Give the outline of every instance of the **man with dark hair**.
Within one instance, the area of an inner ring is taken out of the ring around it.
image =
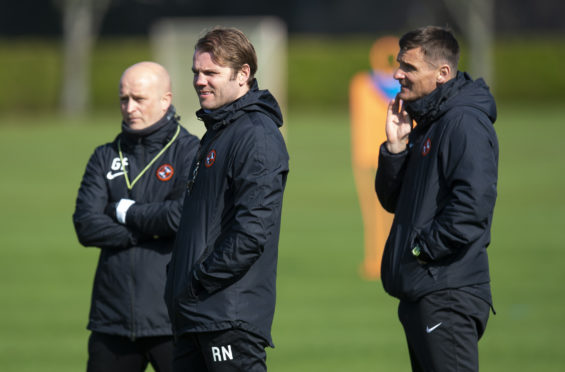
[[[386,292],[400,299],[398,314],[406,334],[413,371],[478,371],[478,341],[484,332],[492,305],[487,250],[497,191],[498,143],[493,124],[496,118],[496,105],[483,79],[473,81],[468,74],[457,71],[459,48],[454,35],[447,29],[430,26],[406,33],[399,41],[398,67],[394,74],[401,86],[401,91],[389,105],[386,123],[386,141],[381,147],[375,186],[381,205],[395,216],[382,261],[382,281]],[[418,124],[413,128],[412,119]]]
[[[283,194],[288,170],[288,155],[283,138],[278,128],[282,125],[282,114],[275,99],[267,90],[260,90],[254,77],[257,67],[255,50],[243,33],[235,29],[216,28],[204,35],[196,44],[193,59],[194,85],[201,107],[197,114],[207,128],[191,171],[181,222],[168,272],[166,298],[176,338],[174,361],[174,371],[266,371],[266,346],[272,346],[271,327],[274,314],[278,247]]]
[[[150,362],[156,371],[172,371],[173,340],[171,326],[163,297],[166,278],[166,265],[170,259],[175,233],[179,224],[185,187],[190,165],[197,149],[198,139],[180,126],[172,101],[171,84],[168,72],[159,64],[152,62],[140,62],[125,70],[120,80],[119,97],[123,122],[121,132],[114,141],[96,148],[88,163],[78,194],[73,221],[81,245],[100,247],[100,256],[94,282],[88,328],[92,331],[88,346],[88,372],[142,372]]]

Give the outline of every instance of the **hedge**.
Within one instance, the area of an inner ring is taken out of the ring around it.
[[[288,103],[291,108],[326,107],[347,107],[349,81],[356,72],[369,69],[368,52],[374,38],[367,36],[348,36],[334,37],[315,35],[292,35],[289,40],[288,53]],[[537,36],[525,38],[501,38],[497,40],[495,50],[495,94],[498,101],[531,102],[562,102],[565,98],[565,75],[562,71],[562,62],[565,58],[565,38]],[[57,109],[61,86],[61,42],[57,40],[19,39],[0,39],[0,80],[3,84],[0,90],[0,111],[4,113],[26,111],[53,111]],[[94,50],[91,68],[91,109],[110,109],[116,107],[117,82],[123,69],[137,61],[151,58],[151,49],[147,38],[116,38],[99,40]],[[465,58],[461,62],[464,69]]]

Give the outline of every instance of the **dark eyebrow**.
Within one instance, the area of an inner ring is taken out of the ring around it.
[[[415,66],[410,63],[403,60],[402,59],[400,55],[400,53],[395,60],[400,64],[404,65],[412,69],[415,69]]]
[[[194,68],[194,65],[192,68],[192,72],[195,73],[195,74],[200,72],[206,74],[214,74],[218,73],[218,70],[214,68],[206,68],[198,70]]]

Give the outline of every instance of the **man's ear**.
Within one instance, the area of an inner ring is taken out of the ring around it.
[[[443,84],[449,80],[450,80],[451,76],[451,68],[448,64],[444,64],[439,67],[436,80],[437,84]]]
[[[250,75],[250,67],[248,64],[244,64],[241,68],[237,75],[237,79],[240,86],[246,85],[249,79]]]
[[[161,106],[162,110],[167,111],[172,102],[172,92],[166,92],[161,98]]]

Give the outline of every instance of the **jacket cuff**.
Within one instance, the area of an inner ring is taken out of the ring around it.
[[[409,147],[407,146],[405,150],[401,152],[397,153],[392,153],[387,149],[386,145],[386,141],[382,143],[380,149],[380,153],[382,156],[391,157],[403,157],[407,155]]]
[[[134,203],[135,205],[135,201],[130,199],[122,199],[117,203],[116,208],[116,218],[120,223],[125,224],[126,224],[126,216],[129,209]]]

